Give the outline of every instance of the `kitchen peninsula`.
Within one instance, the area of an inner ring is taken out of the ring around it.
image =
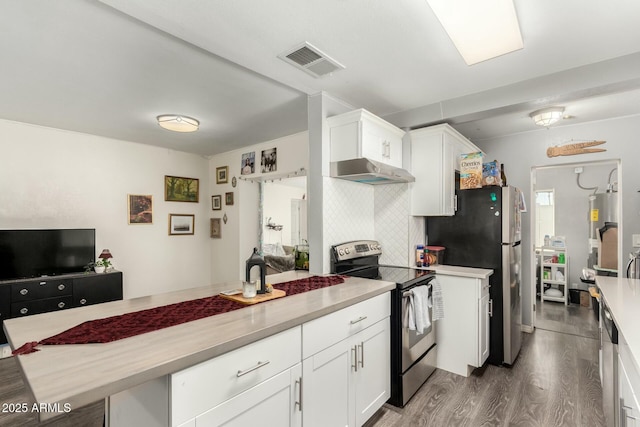
[[[325,346],[331,348],[334,342],[321,342],[325,334],[319,328],[330,326],[324,319],[345,321],[349,330],[339,331],[335,325],[324,332],[338,340],[348,341],[366,330],[385,326],[388,334],[388,292],[395,287],[395,283],[356,278],[346,278],[344,283],[259,304],[226,313],[104,344],[52,345],[39,346],[39,352],[16,356],[24,378],[36,402],[62,408],[66,405],[74,409],[110,396],[125,397],[106,410],[112,414],[111,425],[117,425],[118,407],[131,407],[125,396],[130,390],[159,381],[169,386],[172,374],[242,349],[279,336],[287,338],[278,350],[290,354],[300,367],[303,358],[309,358]],[[14,349],[28,342],[39,341],[86,321],[103,318],[215,295],[224,290],[241,287],[240,281],[220,284],[57,312],[5,321],[4,327],[11,345]],[[310,277],[306,272],[288,272],[267,277],[274,284]],[[155,425],[177,425],[166,405],[156,402],[166,413],[152,414]],[[54,412],[40,412],[40,420],[46,420],[60,414]],[[265,362],[258,350],[254,355],[258,365]],[[250,366],[237,366],[233,372],[234,379],[236,372]],[[194,418],[186,421],[184,425],[196,425]],[[272,366],[279,366],[279,360],[271,359]],[[148,415],[139,410],[136,415]],[[214,389],[220,384],[210,384]],[[165,394],[166,404],[170,397]]]

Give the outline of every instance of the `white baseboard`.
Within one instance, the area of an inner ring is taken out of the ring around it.
[[[11,356],[11,349],[9,345],[7,344],[8,345],[4,345],[0,346],[0,358],[6,358]]]
[[[532,333],[534,332],[534,328],[532,326],[528,325],[521,324],[521,331],[524,332],[528,333]]]

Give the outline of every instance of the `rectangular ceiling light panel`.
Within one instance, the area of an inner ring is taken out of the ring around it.
[[[467,65],[472,65],[523,48],[523,42],[514,5],[512,0],[427,0],[427,2],[462,56]]]

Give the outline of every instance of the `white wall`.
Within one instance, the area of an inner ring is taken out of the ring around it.
[[[221,218],[226,214],[228,219],[227,224],[222,223],[221,239],[211,239],[212,262],[211,272],[214,282],[236,281],[245,277],[245,262],[251,254],[253,248],[258,246],[258,214],[259,202],[258,183],[249,180],[267,179],[303,169],[308,169],[308,132],[303,132],[274,140],[264,142],[248,147],[214,156],[209,161],[210,174],[209,181],[210,192],[208,196],[210,217]],[[261,151],[277,147],[277,171],[264,174],[260,172],[260,161]],[[255,173],[248,175],[240,175],[242,154],[255,151],[256,166]],[[216,167],[229,166],[228,182],[224,184],[216,184]],[[222,195],[222,210],[211,211],[211,195]],[[234,205],[228,207],[225,203],[225,192],[234,192]],[[237,177],[237,187],[232,187],[232,177]]]
[[[631,251],[631,234],[640,234],[640,193],[640,167],[638,167],[638,144],[637,139],[640,132],[640,116],[632,116],[623,118],[545,129],[493,139],[473,142],[487,154],[488,158],[494,158],[505,164],[505,171],[510,185],[515,185],[524,191],[527,202],[531,204],[530,185],[531,168],[535,166],[556,165],[569,163],[616,159],[621,159],[621,168],[622,182],[620,189],[622,200],[622,223],[619,230],[623,238],[622,258],[626,258],[626,254]],[[525,282],[523,286],[523,324],[532,325],[531,308],[531,271],[529,263],[533,244],[529,221],[529,214],[523,214],[523,275]],[[600,153],[581,154],[576,156],[548,158],[545,151],[550,146],[586,140],[606,140],[606,144],[598,147],[608,150]]]
[[[107,247],[114,256],[114,266],[123,272],[125,298],[129,298],[210,284],[210,255],[208,214],[208,160],[200,156],[113,139],[8,121],[0,120],[0,229],[38,228],[96,228],[96,253]],[[184,176],[200,179],[200,203],[164,202],[164,175]],[[153,194],[153,225],[127,225],[127,194]],[[168,236],[168,213],[195,214],[195,236]]]

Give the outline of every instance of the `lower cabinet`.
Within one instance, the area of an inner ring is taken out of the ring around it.
[[[619,410],[619,425],[626,427],[635,427],[640,426],[640,399],[638,399],[640,391],[640,374],[636,368],[631,356],[631,352],[623,336],[619,333],[618,377],[618,392],[619,404],[616,409]]]
[[[296,427],[301,425],[301,412],[300,408],[301,402],[301,363],[265,381],[227,401],[196,417],[193,424],[186,423],[182,425],[193,425],[197,427],[206,426],[253,427],[261,425],[286,426]]]
[[[332,426],[361,426],[390,398],[390,325],[388,317],[362,331],[314,355],[303,360],[303,423],[304,427],[315,426],[321,427]]]
[[[448,275],[443,275],[436,273],[442,288],[445,314],[444,318],[438,321],[437,333],[437,368],[468,377],[474,369],[482,366],[489,356],[490,342],[490,332],[489,325],[492,301],[489,296],[489,278],[479,278]]]

